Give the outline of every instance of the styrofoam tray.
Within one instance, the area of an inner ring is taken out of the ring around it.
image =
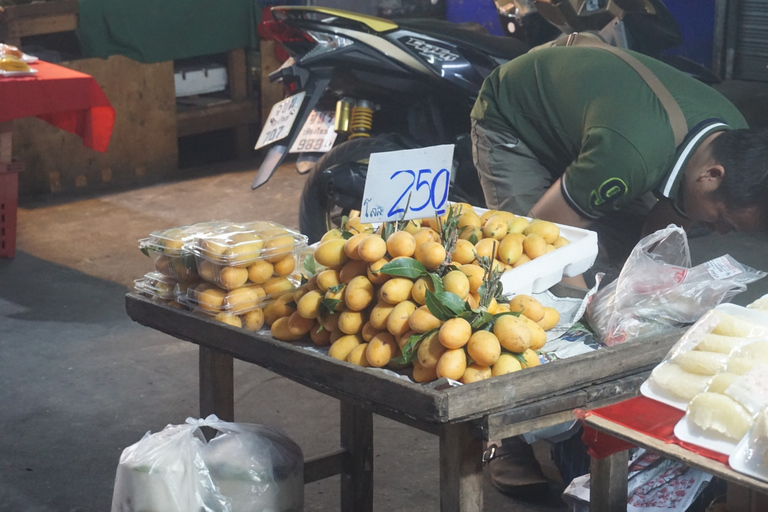
[[[686,411],[689,402],[677,398],[663,390],[656,387],[649,378],[644,381],[640,388],[640,391],[642,395],[680,410]]]
[[[681,440],[701,447],[707,449],[730,456],[736,451],[737,443],[730,440],[724,436],[720,436],[705,431],[689,420],[687,413],[675,426],[674,431],[675,436]]]
[[[505,294],[528,294],[544,292],[559,282],[564,277],[573,277],[581,274],[590,268],[594,263],[598,253],[598,238],[596,232],[560,224],[556,224],[559,228],[562,236],[570,241],[570,243],[542,256],[504,273],[501,279]],[[475,212],[481,215],[488,210],[478,207],[474,207]]]
[[[729,465],[734,470],[749,476],[768,482],[768,469],[761,455],[757,454],[752,454],[752,458],[759,458],[755,462],[757,467],[751,466],[746,462],[749,457],[749,435],[745,435],[736,446],[735,451],[729,455]]]

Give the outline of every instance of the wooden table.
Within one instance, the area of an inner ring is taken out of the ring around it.
[[[341,475],[341,511],[362,512],[373,510],[373,413],[439,436],[440,484],[441,511],[477,512],[483,509],[482,478],[483,441],[516,435],[574,419],[574,409],[597,407],[635,395],[648,373],[667,353],[682,332],[677,331],[660,336],[649,337],[464,386],[436,389],[374,369],[361,368],[295,344],[277,341],[265,330],[254,333],[155,302],[141,295],[130,293],[126,295],[126,309],[132,319],[146,326],[199,345],[200,417],[215,413],[222,419],[234,421],[233,376],[233,358],[252,363],[340,400],[340,449],[332,453],[309,459],[305,463],[305,483],[311,482],[337,474]]]
[[[585,425],[637,446],[653,451],[667,458],[680,461],[687,465],[714,475],[728,482],[727,495],[728,511],[756,512],[765,510],[768,502],[768,483],[735,471],[727,465],[691,451],[675,444],[670,444],[602,417],[589,415],[585,419]],[[601,459],[592,459],[590,474],[590,510],[599,511],[613,511],[626,510],[628,489],[628,451],[624,450]]]

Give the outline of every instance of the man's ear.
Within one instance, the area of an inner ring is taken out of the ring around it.
[[[719,164],[711,163],[703,168],[700,173],[697,181],[702,181],[713,180],[719,183],[725,175],[725,167]]]
[[[697,181],[706,187],[714,189],[718,187],[724,176],[725,170],[723,166],[715,163],[710,163],[704,167],[697,178]]]

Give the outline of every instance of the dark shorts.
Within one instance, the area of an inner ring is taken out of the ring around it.
[[[491,209],[509,211],[518,215],[528,216],[530,210],[556,180],[538,160],[527,145],[510,132],[504,132],[486,128],[483,123],[472,120],[473,161],[478,171],[487,206]]]

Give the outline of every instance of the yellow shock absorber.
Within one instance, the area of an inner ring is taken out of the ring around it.
[[[334,123],[334,130],[338,133],[347,134],[350,130],[351,111],[354,105],[354,99],[350,98],[342,98],[341,100],[337,101],[335,118]]]
[[[371,127],[372,129],[373,108],[373,104],[362,99],[352,110],[350,125],[351,134],[349,136],[350,140],[355,138],[364,137],[370,137]]]

